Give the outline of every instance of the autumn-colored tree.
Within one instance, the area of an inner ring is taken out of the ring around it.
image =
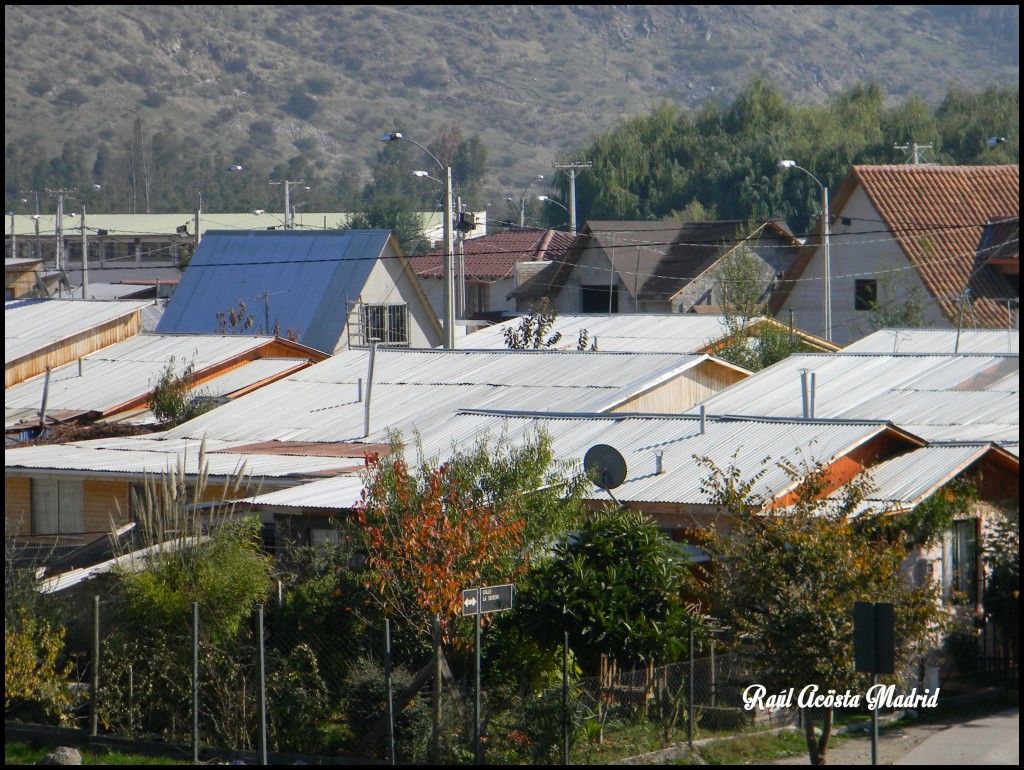
[[[863,477],[845,486],[840,500],[826,494],[832,486],[827,469],[819,464],[809,467],[780,464],[797,486],[792,505],[784,509],[767,509],[768,499],[754,492],[765,471],[748,478],[734,466],[722,469],[706,456],[694,459],[709,470],[702,487],[712,503],[728,516],[731,526],[727,536],[711,531],[706,545],[719,567],[713,571],[712,612],[739,633],[753,640],[749,651],[761,684],[773,692],[816,684],[820,692],[862,692],[866,677],[854,670],[853,614],[856,601],[891,602],[895,608],[898,671],[904,672],[935,638],[942,617],[934,586],[909,586],[900,568],[907,551],[901,539],[875,538],[850,524],[848,514],[870,489],[870,480]],[[816,736],[813,715],[808,707],[802,711],[810,763],[824,765],[832,732],[833,708],[824,708],[820,736]]]
[[[457,642],[456,624],[461,614],[461,591],[491,584],[513,583],[528,570],[530,560],[559,534],[572,527],[581,514],[581,482],[555,463],[549,436],[539,433],[527,437],[522,444],[514,447],[505,436],[495,442],[483,438],[471,450],[455,452],[448,460],[410,462],[397,438],[388,458],[372,458],[365,475],[365,488],[356,515],[367,555],[365,583],[382,611],[426,632],[433,616],[439,616],[445,642]]]

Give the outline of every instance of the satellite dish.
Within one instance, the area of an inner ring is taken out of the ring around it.
[[[625,460],[619,452],[611,446],[602,444],[591,447],[586,453],[583,461],[584,469],[595,481],[596,485],[601,489],[610,490],[616,488],[622,484],[627,474],[627,468]]]

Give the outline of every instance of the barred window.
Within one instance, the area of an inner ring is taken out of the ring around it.
[[[363,305],[362,311],[363,343],[368,345],[374,339],[379,340],[382,345],[409,345],[407,306],[403,304],[390,304],[388,305]]]

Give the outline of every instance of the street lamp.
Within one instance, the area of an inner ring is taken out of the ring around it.
[[[445,242],[443,260],[444,299],[445,313],[443,321],[444,349],[455,349],[454,332],[454,280],[452,262],[454,253],[453,234],[453,194],[452,171],[451,166],[446,166],[424,146],[404,136],[399,132],[389,132],[380,137],[381,142],[404,141],[410,142],[428,155],[443,172],[445,193],[444,218],[444,238]]]
[[[538,201],[551,203],[556,205],[564,210],[568,214],[572,217],[572,212],[565,205],[554,199],[546,195],[539,195],[535,197]]]
[[[531,185],[535,182],[543,181],[545,176],[538,174],[532,179],[528,183],[524,189],[520,199],[520,227],[525,228],[525,210],[527,193]]]
[[[831,295],[830,237],[829,195],[828,190],[817,177],[806,169],[798,165],[792,160],[780,160],[776,165],[780,170],[797,169],[808,175],[821,189],[822,197],[822,222],[824,242],[824,334],[826,341],[832,342]]]

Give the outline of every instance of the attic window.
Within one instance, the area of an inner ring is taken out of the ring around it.
[[[877,280],[871,279],[857,279],[855,282],[855,310],[862,311],[870,311],[876,306],[878,299],[877,284]]]
[[[381,345],[404,346],[409,345],[408,322],[408,310],[406,304],[388,304],[374,305],[364,304],[361,309],[360,317],[362,324],[362,343],[368,345],[374,339],[378,339]]]

